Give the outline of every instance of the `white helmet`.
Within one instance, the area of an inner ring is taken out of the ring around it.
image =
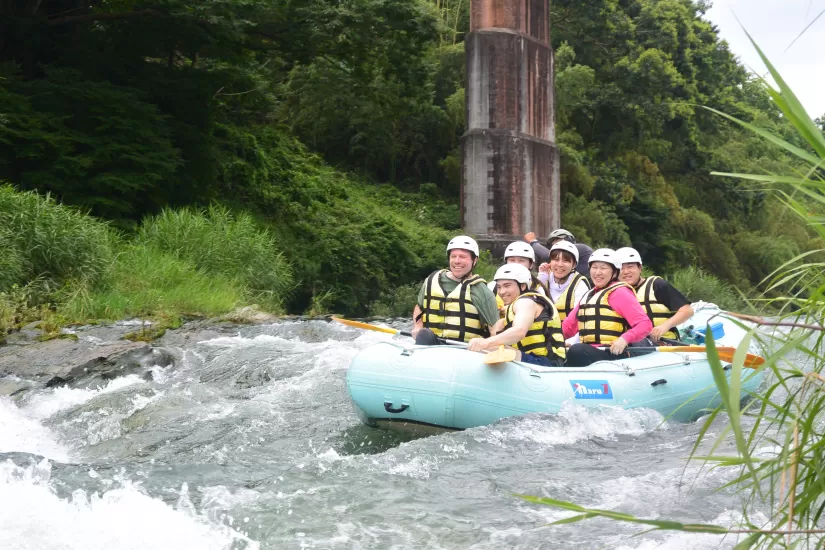
[[[623,263],[637,263],[642,265],[642,260],[640,255],[636,249],[629,247],[623,247],[615,251],[616,257]]]
[[[501,266],[495,273],[494,280],[514,280],[520,284],[531,284],[532,276],[529,270],[524,265],[513,263]]]
[[[447,246],[447,251],[448,257],[451,250],[456,249],[462,249],[473,253],[475,257],[479,257],[479,248],[477,243],[472,237],[461,235],[463,236],[457,236],[450,240]]]
[[[579,259],[579,254],[578,249],[575,244],[565,240],[561,240],[554,244],[550,249],[550,255],[555,250],[561,250],[570,253],[574,258],[574,266],[578,263]]]
[[[522,241],[517,241],[510,244],[506,249],[504,255],[505,260],[510,257],[523,257],[528,258],[535,263],[535,253],[531,245]]]
[[[608,248],[601,248],[594,251],[589,258],[588,265],[589,265],[596,261],[608,263],[621,270],[622,262],[616,257],[616,252]]]
[[[554,239],[560,238],[568,241],[574,244],[576,243],[576,239],[572,233],[564,229],[556,229],[550,233],[547,239],[548,242]]]

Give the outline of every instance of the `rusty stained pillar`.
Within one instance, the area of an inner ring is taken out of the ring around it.
[[[500,257],[500,249],[512,240],[522,238],[526,231],[535,231],[540,240],[560,225],[559,155],[555,143],[553,54],[550,42],[549,0],[472,0],[470,30],[466,43],[466,111],[467,129],[461,140],[462,156],[461,208],[463,229],[466,233],[477,236],[483,247],[492,248],[495,257]]]

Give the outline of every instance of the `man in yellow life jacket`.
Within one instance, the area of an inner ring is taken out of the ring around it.
[[[525,266],[529,271],[534,267],[535,261],[535,254],[532,247],[528,243],[521,241],[512,242],[505,250],[504,255],[504,262],[507,264],[516,263]],[[490,281],[488,287],[496,296],[496,302],[501,318],[505,316],[506,308],[501,297],[496,294],[496,285],[496,281]],[[533,276],[530,286],[530,290],[547,296],[547,290],[544,284],[537,277]]]
[[[476,337],[485,337],[491,334],[491,329],[499,318],[494,295],[487,286],[485,280],[472,272],[478,260],[479,249],[475,240],[467,236],[459,236],[451,239],[447,246],[449,269],[437,271],[428,276],[421,287],[413,314],[414,325],[412,333],[417,345],[435,345],[444,343],[443,339],[462,341],[466,342]]]
[[[616,250],[616,254],[622,265],[620,280],[631,285],[635,289],[638,300],[647,314],[654,326],[649,336],[654,342],[658,342],[661,338],[679,340],[678,331],[675,327],[683,323],[693,316],[694,311],[690,303],[683,294],[659,276],[653,276],[642,279],[642,260],[638,251],[630,247],[626,247]]]
[[[468,348],[472,351],[481,351],[494,349],[501,345],[512,345],[517,347],[516,360],[543,366],[560,366],[564,362],[566,351],[558,312],[548,297],[529,289],[532,279],[530,271],[521,264],[508,264],[499,268],[495,275],[498,293],[507,307],[505,317],[499,321],[495,327],[497,334],[488,338],[475,338],[469,341]]]

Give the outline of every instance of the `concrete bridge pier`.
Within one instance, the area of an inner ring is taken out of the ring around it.
[[[491,250],[495,257],[500,257],[505,246],[532,230],[542,239],[560,224],[559,155],[555,142],[553,54],[550,43],[549,0],[471,0],[471,31],[466,40],[467,77],[466,84],[466,111],[467,129],[461,140],[462,162],[461,210],[463,231],[477,237],[481,246]]]

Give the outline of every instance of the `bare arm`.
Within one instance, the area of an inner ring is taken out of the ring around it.
[[[694,310],[690,304],[685,304],[669,319],[660,325],[654,327],[650,333],[650,336],[653,341],[658,341],[662,335],[670,330],[674,327],[685,322],[694,315]]]
[[[500,333],[485,339],[477,338],[472,339],[468,344],[468,348],[472,351],[478,351],[494,349],[500,345],[510,345],[518,342],[525,337],[537,314],[535,309],[542,307],[530,300],[518,300],[514,306],[515,316],[512,327]],[[503,319],[496,324],[498,329],[499,322],[503,324]]]
[[[416,304],[413,311],[413,327],[411,331],[412,337],[415,338],[418,332],[424,327],[423,322],[423,317],[422,312],[420,306]]]

